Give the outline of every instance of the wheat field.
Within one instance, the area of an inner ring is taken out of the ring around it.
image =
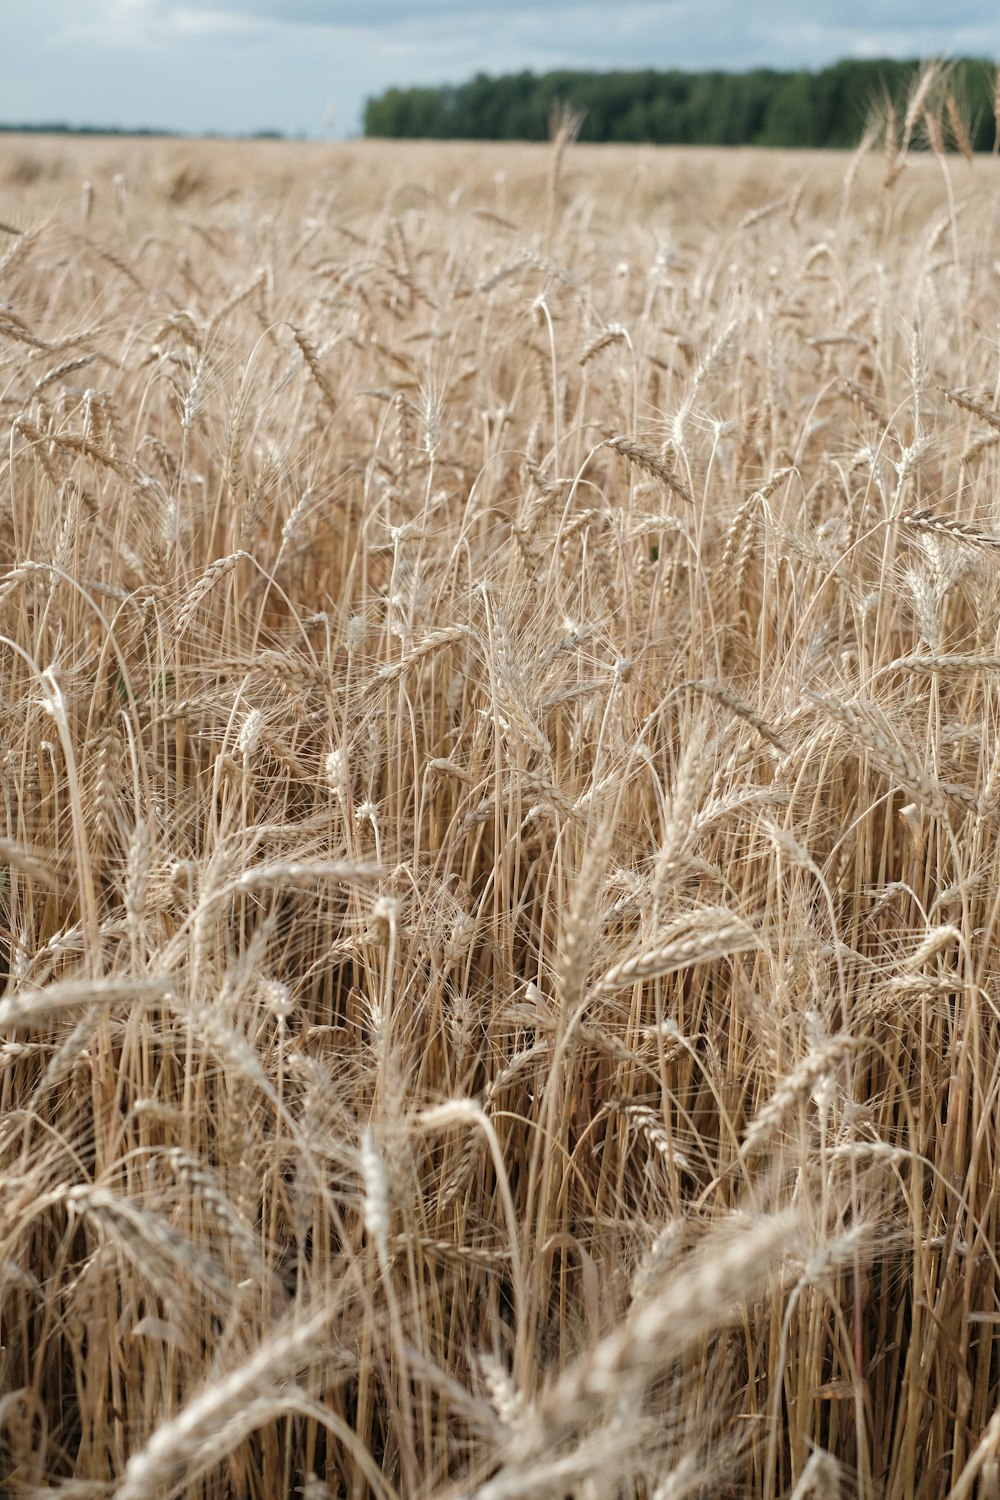
[[[549,147],[4,139],[0,175],[0,1485],[12,1498],[462,1500],[1000,1496],[1000,844],[1000,165],[962,159],[927,115],[923,150],[902,117],[855,156],[580,147],[565,126]]]

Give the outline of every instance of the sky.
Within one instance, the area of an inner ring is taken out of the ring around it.
[[[1000,59],[1000,6],[985,0],[814,0],[808,10],[802,0],[419,0],[63,0],[0,0],[0,122],[167,128],[188,133],[246,134],[269,129],[314,137],[359,135],[365,98],[394,85],[461,83],[475,74],[549,69],[816,67],[847,57],[918,57],[972,55]]]

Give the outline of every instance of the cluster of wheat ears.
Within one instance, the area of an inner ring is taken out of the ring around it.
[[[1000,1494],[1000,949],[1000,581],[998,165],[949,153],[929,90],[889,130],[891,150],[836,158],[586,149],[438,147],[9,143],[0,176],[0,1381],[0,1486],[13,1497],[400,1497],[932,1497]]]

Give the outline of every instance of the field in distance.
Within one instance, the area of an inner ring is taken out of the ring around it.
[[[549,146],[0,137],[0,1488],[17,1497],[421,1497],[939,1497],[994,1493],[998,1480],[1000,827],[999,164],[950,152],[929,95],[922,144],[895,119],[867,152],[840,154],[578,146],[568,128]]]

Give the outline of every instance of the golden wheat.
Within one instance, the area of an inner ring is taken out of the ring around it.
[[[45,1496],[428,1500],[728,1496],[945,1498],[996,1489],[1000,1084],[997,411],[994,161],[976,159],[963,201],[951,183],[969,135],[943,69],[925,69],[907,105],[887,104],[852,158],[580,147],[574,113],[558,113],[548,147],[10,139],[0,174],[0,407],[0,1297],[0,1488],[16,1500]]]

